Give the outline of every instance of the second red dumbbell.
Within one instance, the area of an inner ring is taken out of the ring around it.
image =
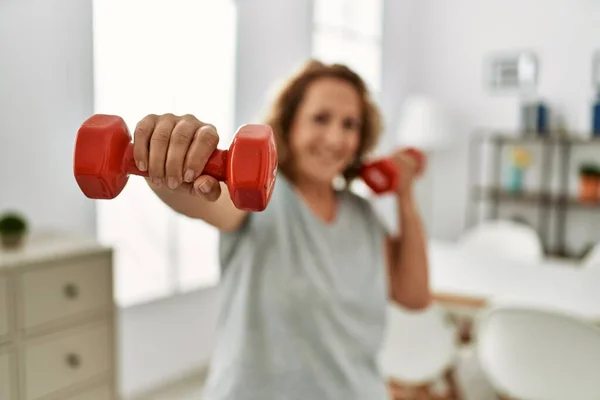
[[[378,160],[363,164],[360,171],[360,176],[367,186],[375,193],[380,195],[395,192],[399,184],[402,171],[398,168],[396,163],[390,159],[384,158]],[[421,175],[425,168],[425,157],[423,153],[414,148],[407,148],[404,152],[413,161],[417,176]]]

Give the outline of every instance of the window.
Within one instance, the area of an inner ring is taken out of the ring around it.
[[[236,13],[233,0],[95,0],[94,5],[94,56],[95,112],[120,115],[127,123],[132,134],[139,119],[150,113],[192,114],[215,125],[221,134],[220,148],[228,146],[232,138],[233,122],[235,63]],[[132,176],[120,196],[113,200],[97,202],[98,238],[115,247],[115,297],[119,305],[126,306],[216,284],[219,279],[217,230],[200,221],[188,219],[173,212],[152,193],[142,178]]]
[[[314,0],[313,35],[313,56],[325,62],[339,62],[344,63],[358,72],[365,80],[375,95],[379,94],[381,83],[381,74],[383,15],[383,0]]]
[[[327,63],[342,63],[347,65],[358,73],[366,82],[372,92],[375,99],[378,97],[381,87],[382,39],[383,29],[383,0],[314,0],[313,29],[313,57]],[[372,191],[360,180],[355,180],[352,185],[352,190],[357,194],[368,197]]]

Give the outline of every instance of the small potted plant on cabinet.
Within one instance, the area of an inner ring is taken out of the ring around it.
[[[579,200],[583,203],[594,203],[600,201],[600,165],[593,163],[587,162],[580,165],[579,172]]]
[[[26,235],[28,231],[28,223],[24,216],[16,212],[7,212],[0,216],[0,243],[3,248],[10,250],[20,248],[23,244]]]

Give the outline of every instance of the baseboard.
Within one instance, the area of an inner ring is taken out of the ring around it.
[[[189,386],[203,382],[205,380],[208,370],[208,366],[204,366],[199,368],[196,368],[183,375],[178,378],[162,384],[158,386],[122,399],[123,400],[153,400],[159,396],[163,396],[176,389]]]

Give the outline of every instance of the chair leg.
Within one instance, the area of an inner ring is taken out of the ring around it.
[[[389,381],[388,386],[389,395],[391,400],[434,400],[434,398],[430,396],[429,391],[426,385],[418,386],[412,386],[393,381]]]
[[[442,393],[437,393],[433,390],[432,385],[409,386],[401,383],[390,381],[388,385],[389,396],[390,400],[460,400],[458,393],[453,387],[454,383],[448,383],[447,386],[448,390]]]
[[[450,399],[457,400],[461,400],[461,397],[458,384],[458,380],[456,374],[456,370],[454,366],[449,368],[446,373],[444,377],[449,387],[450,395]]]

